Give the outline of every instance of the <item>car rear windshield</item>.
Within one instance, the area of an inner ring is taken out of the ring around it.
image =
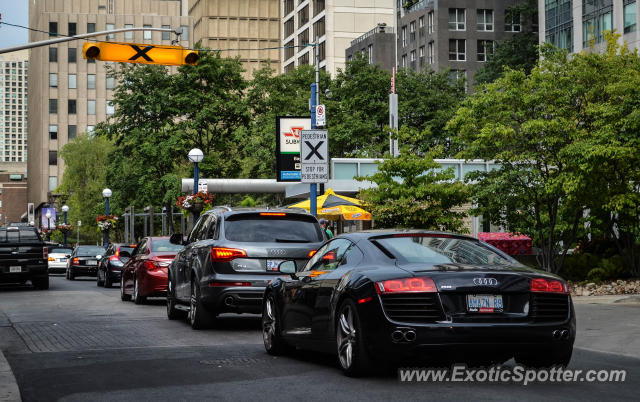
[[[96,246],[82,246],[78,247],[76,255],[80,257],[90,257],[88,256],[94,257],[98,255],[104,255],[105,251],[106,250],[102,247]]]
[[[178,252],[185,246],[177,245],[170,243],[169,239],[161,239],[157,240],[153,240],[151,244],[151,252]]]
[[[0,230],[0,243],[7,243],[30,242],[40,242],[41,240],[37,232],[34,228],[27,228],[21,227],[19,228],[12,228],[8,229],[2,228]]]
[[[446,264],[448,263],[469,264],[510,265],[514,263],[476,241],[452,237],[414,236],[406,236],[402,237],[392,237],[375,239],[374,241],[402,263]]]
[[[128,252],[131,256],[135,250],[135,248],[131,247],[120,246],[118,250],[119,253],[122,253],[123,251]]]
[[[224,224],[225,236],[227,240],[240,242],[267,242],[272,243],[276,242],[289,243],[306,243],[319,242],[323,240],[322,232],[318,223],[313,217],[309,216],[289,214],[281,215],[242,214],[229,216]]]
[[[59,248],[54,248],[49,251],[49,254],[71,254],[72,252],[72,250],[71,249]]]

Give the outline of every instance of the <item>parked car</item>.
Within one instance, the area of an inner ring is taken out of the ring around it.
[[[99,246],[81,245],[74,249],[67,263],[66,278],[69,280],[73,280],[79,276],[88,276],[92,277],[97,275],[97,269],[98,261],[106,251],[104,247]]]
[[[50,247],[48,253],[48,273],[65,273],[67,266],[67,261],[70,257],[73,251],[73,248],[61,247]]]
[[[483,364],[501,363],[513,357],[519,363],[536,367],[565,366],[570,362],[576,331],[575,313],[566,283],[558,276],[526,267],[492,246],[470,237],[445,233],[418,231],[370,231],[343,235],[322,246],[303,269],[292,261],[282,262],[277,269],[281,273],[290,274],[290,278],[277,277],[268,285],[264,296],[263,335],[266,352],[276,355],[295,347],[313,347],[337,355],[340,366],[347,376],[361,374],[376,366],[376,361],[395,359],[402,365],[414,358],[479,362]]]
[[[121,282],[121,298],[123,301],[132,300],[137,304],[141,304],[145,302],[147,297],[160,296],[165,297],[167,289],[167,268],[176,255],[183,247],[182,245],[176,245],[171,243],[168,237],[145,237],[138,244],[131,256],[128,251],[121,251],[120,256],[125,257],[130,256],[129,260],[125,263],[122,269]]]
[[[9,227],[0,227],[0,283],[13,283],[24,284],[30,280],[34,287],[38,289],[49,289],[48,265],[47,267],[48,253],[46,245],[35,228],[28,226],[11,226]]]
[[[119,283],[121,278],[121,270],[124,264],[130,257],[122,256],[119,254],[124,251],[129,254],[132,254],[135,249],[136,245],[125,245],[117,243],[111,243],[107,248],[105,253],[98,262],[98,269],[96,278],[97,286],[103,286],[106,288],[110,288],[113,283]]]
[[[233,209],[225,207],[213,209],[202,215],[185,241],[180,233],[173,235],[170,240],[175,244],[185,244],[185,248],[179,252],[169,269],[169,286],[167,294],[167,314],[169,319],[176,319],[188,312],[188,320],[193,329],[205,328],[213,324],[216,316],[221,313],[260,313],[262,308],[262,297],[267,283],[280,275],[276,269],[282,260],[293,260],[298,267],[302,268],[314,250],[321,246],[325,237],[316,218],[303,210],[281,209]]]

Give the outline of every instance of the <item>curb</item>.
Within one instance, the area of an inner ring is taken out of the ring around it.
[[[635,305],[640,304],[640,295],[611,295],[589,296],[572,296],[572,300],[577,304],[608,304],[631,305]]]
[[[11,368],[3,354],[0,349],[0,402],[20,402],[22,401],[19,389],[15,378]]]

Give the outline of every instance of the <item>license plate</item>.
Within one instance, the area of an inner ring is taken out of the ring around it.
[[[86,265],[90,265],[94,266],[97,265],[97,261],[92,260],[88,260],[87,262],[86,260]]]
[[[60,257],[59,262],[65,262],[68,260],[65,258],[61,258]]]
[[[486,313],[494,313],[503,311],[503,304],[502,295],[467,295],[467,309],[469,312]]]
[[[267,260],[266,263],[266,270],[269,271],[277,271],[278,267],[278,265],[283,261],[281,260]]]
[[[9,271],[11,273],[17,273],[22,272],[22,267],[20,266],[10,266]]]

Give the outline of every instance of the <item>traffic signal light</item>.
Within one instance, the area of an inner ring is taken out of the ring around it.
[[[103,61],[108,61],[151,64],[174,65],[197,65],[199,57],[198,51],[187,49],[180,46],[172,46],[140,44],[109,42],[98,42],[94,43],[88,42],[83,45],[83,57],[86,59],[95,59]]]

